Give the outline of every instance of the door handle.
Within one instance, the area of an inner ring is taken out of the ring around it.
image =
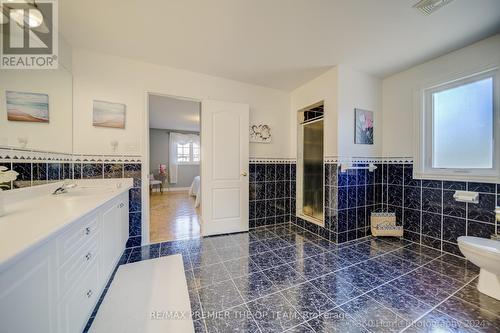
[[[241,171],[241,176],[247,177],[245,176],[247,176],[247,172],[243,171],[242,173]]]

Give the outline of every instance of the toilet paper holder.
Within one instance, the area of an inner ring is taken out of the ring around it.
[[[479,203],[479,194],[478,192],[466,191],[455,191],[453,197],[456,201],[476,204]]]

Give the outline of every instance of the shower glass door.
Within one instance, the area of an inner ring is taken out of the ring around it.
[[[302,191],[302,213],[308,216],[321,221],[323,220],[323,133],[323,118],[302,124],[303,128],[303,164]]]

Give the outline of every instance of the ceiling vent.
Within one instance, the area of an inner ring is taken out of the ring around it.
[[[454,0],[422,0],[413,6],[413,7],[419,10],[422,14],[427,15],[429,15],[433,13],[439,9],[452,2]]]

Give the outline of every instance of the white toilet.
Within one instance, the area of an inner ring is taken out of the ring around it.
[[[496,299],[500,300],[500,241],[491,239],[468,236],[462,236],[458,238],[458,244],[461,251],[465,257],[480,268],[480,273],[479,277],[478,290],[483,293]]]

